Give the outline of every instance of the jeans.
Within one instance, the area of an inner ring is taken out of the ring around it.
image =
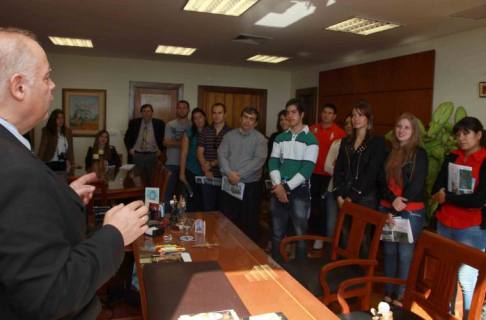
[[[404,219],[409,219],[413,237],[413,243],[400,243],[387,241],[383,241],[384,253],[384,273],[385,277],[397,278],[405,280],[407,279],[410,266],[414,252],[415,245],[422,230],[425,223],[425,209],[419,209],[421,210],[405,211],[400,212],[399,215]],[[385,291],[390,294],[396,292],[398,296],[404,295],[405,285],[398,285],[396,289],[395,284],[385,283]],[[390,211],[390,209],[379,205],[379,211],[387,215]]]
[[[295,197],[291,195],[288,195],[289,203],[282,203],[274,196],[271,197],[271,207],[274,208],[271,214],[273,228],[271,237],[272,241],[272,257],[277,262],[282,262],[283,258],[279,251],[279,246],[281,242],[285,237],[287,232],[287,226],[289,217],[290,217],[295,230],[296,235],[307,235],[308,220],[310,213],[310,197]],[[302,261],[307,259],[307,241],[297,241],[295,260],[298,261]]]
[[[439,220],[437,230],[438,234],[445,237],[478,249],[484,252],[486,243],[486,230],[480,229],[480,226],[475,226],[463,229],[459,229],[445,226]],[[458,275],[459,283],[463,293],[463,306],[464,308],[463,319],[468,319],[469,311],[473,294],[477,279],[478,274],[478,270],[464,264],[459,268]],[[486,306],[483,306],[483,315],[486,311]]]
[[[338,204],[334,195],[332,192],[328,192],[325,199],[326,209],[326,213],[325,226],[326,224],[325,232],[325,236],[330,238],[334,238],[334,232],[336,227],[336,223],[339,210]],[[331,245],[330,243],[326,243],[326,253],[330,256]]]
[[[172,199],[173,192],[176,184],[179,180],[179,175],[180,169],[179,165],[166,165],[166,168],[171,171],[171,172],[164,197],[164,201],[166,210],[168,213],[167,208],[170,208],[170,202]]]
[[[239,222],[241,219],[241,230],[253,241],[258,245],[259,233],[259,207],[262,189],[260,184],[257,180],[256,182],[246,183],[242,201],[224,191],[221,192],[222,202],[222,210],[224,215],[234,224],[239,227]]]

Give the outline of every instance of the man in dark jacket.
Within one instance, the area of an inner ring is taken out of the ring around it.
[[[115,274],[124,257],[124,245],[128,245],[145,232],[148,210],[140,200],[126,206],[120,205],[108,211],[105,217],[104,226],[89,239],[85,239],[86,227],[83,207],[93,195],[94,187],[85,184],[96,178],[94,173],[81,177],[69,186],[35,156],[28,141],[21,136],[47,118],[49,107],[53,99],[51,92],[55,86],[50,77],[50,67],[45,53],[30,32],[9,28],[0,28],[0,150],[0,247],[0,318],[5,319],[96,319],[102,307],[94,292]]]
[[[165,128],[165,124],[163,120],[153,118],[153,107],[149,104],[143,104],[141,108],[142,117],[131,120],[125,135],[124,142],[128,152],[128,163],[134,163],[142,175],[145,170],[147,185],[150,185],[150,180],[153,167],[163,148],[163,141]]]

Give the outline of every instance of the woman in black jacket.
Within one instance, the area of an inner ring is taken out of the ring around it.
[[[384,241],[384,275],[388,277],[403,279],[407,278],[416,242],[425,222],[424,194],[428,169],[428,159],[426,151],[422,147],[422,142],[418,120],[412,114],[404,113],[397,120],[392,138],[392,149],[378,178],[378,185],[382,198],[379,209],[389,217],[387,222],[390,226],[395,224],[394,216],[409,220],[413,238],[413,243],[404,243]],[[398,305],[402,302],[405,289],[404,285],[395,286],[387,283],[385,287],[385,296],[384,301]]]
[[[103,153],[101,156],[105,162],[105,165],[113,165],[117,168],[121,166],[121,163],[119,155],[115,147],[110,145],[109,133],[105,130],[102,130],[97,133],[94,143],[93,147],[89,147],[85,160],[86,171],[90,172],[92,165],[93,154],[97,154],[100,159],[100,149]]]
[[[353,107],[351,115],[352,115],[353,133],[350,137],[343,138],[341,144],[334,171],[333,178],[334,187],[333,192],[340,209],[345,201],[350,201],[372,209],[376,210],[378,206],[378,201],[376,191],[376,183],[378,174],[383,164],[385,156],[385,145],[383,137],[374,134],[373,127],[373,113],[369,104],[365,101],[361,101]],[[364,234],[360,252],[361,257],[368,257],[370,241],[371,241],[371,230],[367,228]],[[350,220],[345,220],[342,230],[342,243],[346,245],[349,238],[350,224]]]

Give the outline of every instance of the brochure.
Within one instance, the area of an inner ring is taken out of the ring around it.
[[[220,178],[214,178],[210,180],[209,180],[204,176],[196,176],[195,179],[197,184],[205,184],[217,186],[221,186],[222,184],[222,179]]]
[[[240,182],[236,184],[231,184],[227,178],[223,176],[222,183],[222,190],[223,190],[234,197],[241,200],[243,199],[245,184],[241,182]]]
[[[400,217],[394,217],[395,225],[391,225],[385,224],[380,239],[384,241],[396,242],[407,243],[413,243],[414,239],[413,238],[412,232],[409,219],[404,219]]]
[[[454,163],[449,163],[448,174],[448,191],[455,194],[471,194],[474,188],[475,180],[472,176],[472,167],[453,164]]]

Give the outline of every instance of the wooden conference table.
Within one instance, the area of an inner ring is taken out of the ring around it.
[[[114,200],[133,198],[140,197],[144,197],[145,193],[145,186],[141,177],[136,170],[129,170],[131,171],[119,170],[115,170],[115,177],[113,181],[108,181],[106,193],[107,193],[107,201]],[[68,174],[68,178],[69,182],[73,181],[86,173],[83,169],[73,169],[72,167]],[[101,197],[100,190],[97,189],[95,192],[95,197]]]
[[[205,248],[192,248],[193,242],[180,243],[190,254],[193,262],[206,261],[217,261],[232,286],[248,311],[252,315],[256,315],[274,312],[283,312],[288,319],[338,319],[333,313],[284,270],[279,267],[273,260],[220,212],[207,212],[203,213],[186,213],[185,216],[191,219],[203,219],[206,223],[206,243],[220,243],[219,247]],[[140,263],[140,254],[150,253],[142,249],[158,244],[163,244],[163,236],[154,237],[142,236],[133,243],[133,247],[141,293],[146,291],[143,274],[143,267]],[[149,318],[146,295],[141,294],[144,320]],[[173,243],[178,243],[181,233],[173,233]],[[160,296],[160,303],[164,303],[164,297]],[[171,233],[166,227],[166,234]]]

